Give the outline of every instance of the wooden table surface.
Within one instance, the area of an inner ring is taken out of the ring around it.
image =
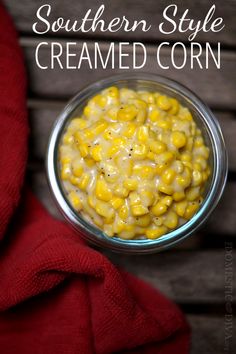
[[[224,352],[225,334],[225,316],[226,312],[225,299],[225,246],[227,241],[234,248],[236,237],[236,92],[236,0],[215,1],[217,8],[216,14],[223,17],[227,27],[217,35],[210,33],[199,33],[197,40],[202,43],[207,41],[214,45],[220,40],[222,49],[220,71],[211,64],[208,70],[191,69],[187,66],[181,70],[171,69],[164,72],[155,65],[155,44],[166,39],[154,29],[147,33],[139,32],[115,35],[100,33],[85,35],[60,32],[56,37],[52,32],[46,36],[37,36],[31,31],[36,11],[44,2],[37,0],[5,0],[6,5],[13,17],[20,34],[20,40],[25,56],[29,79],[29,91],[28,104],[30,116],[31,134],[30,157],[28,167],[28,177],[34,191],[52,214],[61,218],[51,198],[45,177],[44,160],[49,133],[58,113],[68,99],[85,85],[105,76],[119,72],[121,70],[96,70],[91,73],[90,69],[77,70],[41,70],[36,66],[34,55],[37,44],[43,40],[65,42],[72,39],[80,44],[87,39],[91,46],[94,40],[99,41],[102,50],[106,51],[111,40],[132,41],[138,39],[146,44],[149,58],[145,71],[161,74],[181,82],[200,96],[210,106],[220,122],[225,137],[229,155],[229,174],[225,192],[218,206],[202,229],[196,234],[172,249],[162,253],[149,256],[125,256],[105,252],[112,261],[149,282],[180,305],[185,313],[192,327],[192,354],[207,353],[221,354]],[[159,23],[163,9],[168,5],[166,1],[145,0],[105,1],[107,18],[125,14],[130,19],[145,19],[154,25]],[[89,7],[97,8],[100,4],[97,0],[87,2],[70,0],[66,1],[46,1],[54,6],[52,18],[60,16],[72,19],[85,13]],[[179,12],[189,7],[193,18],[202,19],[212,3],[206,0],[188,1],[175,1],[179,6]],[[187,43],[186,36],[174,34],[167,38],[172,41],[180,40]],[[43,54],[47,60],[50,54],[48,49],[44,49]],[[162,57],[169,56],[169,50],[165,50]],[[227,353],[231,353],[233,342]]]

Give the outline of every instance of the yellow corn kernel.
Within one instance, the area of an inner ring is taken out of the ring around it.
[[[147,190],[143,190],[145,191],[142,191],[141,196],[142,194],[142,201],[144,205],[148,207],[152,205],[154,203],[155,197],[154,199],[154,195],[151,191]]]
[[[140,144],[135,143],[133,147],[132,156],[136,159],[144,159],[146,157],[148,150],[147,145],[145,144],[140,143]]]
[[[120,100],[122,101],[126,101],[128,99],[137,98],[137,92],[134,91],[134,90],[126,88],[121,88],[120,91]]]
[[[178,160],[176,161],[175,162],[175,168],[177,173],[180,174],[184,171],[184,166],[183,162],[182,162]]]
[[[202,174],[202,182],[204,182],[208,179],[209,175],[206,171],[203,171]]]
[[[164,164],[159,164],[155,167],[155,171],[157,175],[161,175],[164,171],[166,169],[166,165]]]
[[[207,160],[199,156],[194,160],[194,162],[199,164],[201,166],[202,170],[205,170],[207,167]]]
[[[84,136],[80,131],[76,131],[74,134],[74,140],[77,145],[80,144],[82,144],[84,141]]]
[[[128,102],[128,103],[133,104],[138,108],[141,109],[146,110],[148,106],[146,102],[144,100],[137,98],[131,98],[133,99],[129,99]]]
[[[155,98],[154,94],[153,94],[149,92],[144,92],[140,93],[140,95],[141,99],[147,103],[151,104],[155,102]]]
[[[113,140],[113,144],[116,146],[119,146],[119,148],[121,147],[125,147],[127,144],[127,139],[123,138],[116,138]]]
[[[78,130],[86,128],[88,124],[88,121],[82,118],[74,118],[71,122],[70,127],[76,129],[80,129]]]
[[[87,166],[89,167],[93,167],[95,165],[95,161],[91,158],[86,158],[88,157],[84,158],[84,160]]]
[[[140,99],[129,99],[128,102],[129,104],[133,104],[137,107],[138,111],[136,118],[136,122],[140,124],[144,123],[145,119],[146,121],[147,113],[147,103],[144,101]]]
[[[149,209],[141,204],[136,204],[138,205],[133,205],[131,208],[132,214],[135,216],[139,216],[147,214],[149,211]]]
[[[97,145],[95,146],[90,149],[90,153],[93,159],[97,162],[101,161],[102,159],[102,149],[100,145]]]
[[[190,153],[186,152],[184,154],[183,152],[180,156],[180,160],[183,162],[187,161],[185,162],[191,162],[192,158]]]
[[[196,137],[194,142],[194,146],[195,148],[202,147],[204,145],[204,141],[202,137],[200,136],[198,137]]]
[[[120,147],[117,145],[113,145],[111,146],[110,146],[107,152],[107,157],[109,158],[111,157],[120,151]]]
[[[89,149],[87,145],[85,144],[81,144],[80,146],[79,144],[79,149],[81,157],[83,157],[83,158],[87,156],[89,152]]]
[[[107,224],[112,224],[114,222],[115,216],[115,214],[112,210],[112,213],[108,215],[108,216],[104,218],[104,223]]]
[[[94,96],[91,101],[92,102],[93,102],[99,106],[99,107],[104,108],[106,105],[107,101],[106,97],[100,94],[99,94],[95,96]]]
[[[170,130],[171,128],[171,122],[167,120],[161,119],[160,118],[157,122],[157,126],[162,129],[166,130]]]
[[[147,117],[147,111],[143,109],[139,109],[136,117],[136,122],[140,124],[143,124],[145,121]]]
[[[182,187],[184,188],[188,187],[191,183],[191,170],[187,167],[185,166],[184,170],[183,175],[177,176],[176,179],[177,183]]]
[[[164,183],[168,185],[172,183],[176,175],[176,173],[173,169],[169,168],[165,170],[162,175],[161,178]]]
[[[61,156],[60,159],[60,161],[62,165],[67,165],[65,164],[69,165],[71,162],[72,158],[69,156]]]
[[[173,193],[173,188],[172,186],[161,183],[159,183],[158,188],[159,191],[163,193],[168,195],[172,195]]]
[[[157,104],[159,108],[165,111],[169,110],[171,107],[171,102],[168,98],[168,97],[164,95],[160,95],[159,97],[158,95],[156,102],[157,100]]]
[[[136,205],[141,204],[141,200],[140,195],[136,192],[132,192],[129,195],[129,199],[131,207],[132,206]]]
[[[85,107],[83,111],[83,114],[87,117],[88,117],[93,113],[93,109],[89,106],[88,105],[86,106]]]
[[[119,233],[123,231],[125,227],[125,223],[120,219],[117,220],[119,221],[116,221],[113,225],[113,232],[116,234],[121,234]]]
[[[186,150],[192,152],[193,146],[193,137],[189,136],[188,135],[187,141],[185,147]]]
[[[127,240],[132,239],[136,236],[135,235],[134,227],[131,225],[127,225],[131,227],[129,228],[132,230],[126,230],[122,231],[119,235],[120,238],[123,239]]]
[[[105,180],[101,178],[102,179],[98,179],[96,183],[95,192],[96,197],[101,200],[109,202],[112,197],[112,193]]]
[[[69,179],[71,173],[71,169],[69,164],[64,164],[62,167],[61,172],[61,176],[62,180],[66,180]]]
[[[69,180],[72,185],[77,186],[79,185],[80,179],[79,178],[74,176],[75,175],[70,175]]]
[[[150,160],[155,161],[155,154],[153,152],[149,151],[147,154],[147,158]]]
[[[187,190],[186,191],[186,196],[187,200],[192,201],[193,201],[199,197],[200,195],[200,188],[198,187],[192,187]]]
[[[109,126],[104,132],[103,135],[102,135],[105,140],[113,140],[114,138],[114,133],[110,128]]]
[[[130,138],[131,137],[135,134],[136,129],[136,125],[133,123],[128,122],[126,128],[123,132],[122,134],[126,137]]]
[[[89,183],[90,179],[90,175],[88,173],[84,173],[81,178],[78,184],[78,187],[82,190],[86,190],[87,187]]]
[[[148,214],[141,216],[137,216],[135,219],[135,224],[142,227],[146,227],[150,224],[151,220],[151,218],[149,214]]]
[[[109,237],[110,237],[114,236],[113,225],[108,224],[104,224],[104,226],[103,226],[105,234]]]
[[[132,172],[134,175],[139,175],[143,167],[140,163],[136,163],[133,165]]]
[[[190,112],[187,108],[184,108],[182,107],[180,112],[179,113],[178,118],[179,116],[179,119],[187,121],[191,121],[193,120],[192,116]]]
[[[210,154],[210,151],[208,147],[204,146],[202,146],[199,152],[201,156],[202,156],[206,159],[208,159]]]
[[[96,211],[99,215],[104,217],[107,218],[112,218],[114,214],[114,210],[111,208],[109,204],[103,201],[98,201],[96,204]]]
[[[83,205],[82,204],[80,197],[79,197],[75,191],[71,191],[68,196],[68,198],[71,204],[74,208],[76,210],[81,210]]]
[[[159,217],[155,217],[154,216],[153,221],[156,226],[161,226],[163,224],[164,218],[165,217],[160,216]]]
[[[171,108],[169,109],[169,113],[175,115],[178,113],[179,109],[179,102],[174,98],[170,98],[169,100],[171,104]]]
[[[192,165],[193,166],[191,162],[185,161],[183,161],[183,165],[191,169],[192,169]]]
[[[147,165],[143,165],[138,174],[141,178],[146,179],[152,179],[154,176],[155,172],[155,168],[152,166]]]
[[[92,125],[90,128],[93,132],[93,134],[98,135],[104,132],[105,130],[108,126],[108,122],[103,119],[100,120]]]
[[[124,203],[124,205],[120,207],[118,214],[120,218],[124,221],[128,218],[129,212],[127,207]]]
[[[173,211],[169,211],[165,217],[164,224],[166,226],[170,229],[175,229],[177,227],[178,223],[178,218],[177,214]]]
[[[157,155],[155,160],[157,164],[163,165],[168,164],[173,161],[174,157],[174,155],[171,151],[167,151],[162,153],[158,155]]]
[[[119,91],[117,87],[113,86],[109,87],[106,91],[106,94],[111,97],[114,98],[118,98],[119,96]]]
[[[185,211],[184,216],[184,218],[188,220],[195,214],[199,207],[199,204],[197,202],[193,202],[189,204],[188,204]]]
[[[156,154],[159,154],[165,152],[167,148],[166,144],[160,141],[156,140],[157,141],[150,141],[149,146],[149,147],[151,151],[152,152]]]
[[[176,179],[176,183],[177,181],[178,185],[184,188],[186,188],[190,185],[191,181],[191,178],[189,181],[189,178],[182,176],[177,176]]]
[[[132,120],[137,116],[138,110],[135,106],[136,105],[131,104],[129,105],[125,105],[120,108],[117,113],[117,119],[121,121],[127,122]]]
[[[117,117],[118,107],[112,107],[108,109],[106,113],[110,119],[111,118],[113,120],[117,120]]]
[[[81,176],[83,172],[83,166],[82,166],[80,161],[78,160],[74,160],[72,163],[72,171],[74,176],[77,177],[81,177]]]
[[[95,198],[91,195],[89,195],[87,199],[88,203],[88,204],[91,208],[95,208],[96,206],[96,202]]]
[[[114,188],[114,194],[119,197],[126,198],[128,196],[129,192],[125,187],[118,185],[117,184]]]
[[[69,145],[73,144],[74,140],[74,136],[72,134],[68,133],[64,135],[62,140],[63,142],[63,144],[68,145]]]
[[[178,191],[180,192],[174,192],[173,195],[173,200],[178,202],[184,199],[185,197],[185,193],[182,191]]]
[[[166,196],[161,199],[161,203],[162,203],[169,207],[172,203],[173,202],[173,198],[170,196]]]
[[[167,232],[167,228],[164,226],[159,226],[161,227],[151,228],[147,229],[145,233],[147,238],[150,239],[155,239],[160,237],[166,233]]]
[[[137,133],[137,137],[140,142],[146,142],[148,140],[149,136],[149,129],[148,127],[143,125],[144,126],[140,126],[138,129]]]
[[[149,113],[149,117],[152,122],[156,122],[160,119],[161,115],[160,111],[158,109],[154,109]]]
[[[185,133],[181,131],[174,131],[171,136],[171,140],[174,146],[179,149],[180,148],[181,148],[186,145],[187,139]]]
[[[110,201],[110,203],[115,210],[119,209],[120,207],[124,205],[124,199],[119,197],[112,197]]]
[[[85,139],[89,139],[90,140],[94,138],[95,134],[93,130],[91,129],[92,127],[91,125],[90,127],[84,130],[83,129],[83,134]]]
[[[107,162],[101,164],[100,169],[102,173],[106,173],[104,175],[105,180],[110,183],[110,182],[114,182],[118,179],[119,175],[119,173],[118,166],[117,168],[114,164]]]
[[[185,200],[175,203],[175,210],[178,216],[183,217],[187,206],[187,202],[188,201]]]
[[[138,181],[135,179],[128,178],[130,179],[126,179],[123,183],[124,187],[128,189],[129,190],[136,190],[138,186]]]
[[[194,170],[200,171],[201,173],[202,169],[202,165],[200,163],[196,162],[194,162],[192,166]]]
[[[192,186],[199,186],[202,182],[203,179],[202,174],[200,171],[194,170],[193,169],[192,176]]]
[[[168,209],[167,205],[161,202],[157,202],[151,209],[152,213],[156,216],[159,216],[164,214],[167,210]]]

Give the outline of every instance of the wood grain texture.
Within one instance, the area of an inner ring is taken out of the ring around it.
[[[112,262],[145,280],[175,301],[181,303],[196,303],[200,304],[205,302],[211,304],[224,302],[224,293],[222,290],[224,287],[224,251],[219,250],[215,251],[179,251],[171,250],[167,252],[154,255],[142,256],[130,256],[111,254],[106,253]]]
[[[168,70],[164,70],[158,67],[156,59],[156,46],[147,45],[147,61],[145,67],[141,70],[148,72],[166,76],[183,84],[189,88],[207,103],[214,108],[227,109],[236,109],[235,91],[236,87],[236,73],[235,69],[236,53],[230,52],[223,52],[221,56],[221,70],[217,69],[215,65],[211,62],[208,69],[201,69],[196,67],[193,71],[190,67],[190,61],[188,60],[186,65],[183,69],[179,70],[172,67]],[[58,65],[53,69],[49,69],[43,70],[38,67],[35,60],[35,49],[39,41],[30,39],[23,39],[21,41],[25,54],[29,77],[29,87],[30,95],[34,97],[49,98],[67,99],[76,93],[83,87],[99,79],[119,73],[124,73],[126,70],[114,69],[109,66],[106,70],[90,69],[87,64],[78,70],[72,70],[60,69]],[[41,65],[48,65],[50,62],[50,50],[47,46],[40,49],[39,60],[42,61]],[[170,50],[163,48],[161,59],[165,65],[170,64]],[[127,51],[130,56],[124,58],[124,65],[131,65],[132,61],[132,51],[130,47]],[[104,56],[108,50],[108,42],[100,42],[100,48]],[[176,51],[176,62],[180,63],[183,59],[183,55],[182,51]],[[72,58],[71,65],[78,65],[78,58]],[[62,62],[65,67],[65,53],[63,49]],[[94,43],[90,41],[89,50],[93,51]],[[78,48],[81,48],[83,42],[78,42]],[[65,47],[66,41],[62,40],[60,42]],[[126,72],[133,72],[131,69]],[[117,55],[115,60],[117,63]]]
[[[159,24],[163,21],[163,11],[165,7],[171,3],[161,0],[157,1],[153,0],[129,0],[123,1],[115,0],[111,1],[107,0],[100,1],[92,0],[88,2],[71,0],[68,7],[68,2],[48,0],[46,4],[52,4],[51,22],[62,16],[66,19],[81,19],[89,8],[91,8],[93,15],[101,4],[105,4],[106,7],[103,18],[107,21],[117,16],[121,17],[124,15],[131,21],[144,19],[152,26],[149,32],[142,32],[140,29],[134,32],[126,32],[120,31],[116,33],[103,33],[100,31],[83,35],[88,38],[92,36],[96,38],[114,38],[118,37],[127,40],[157,41],[162,40],[166,40],[177,41],[175,40],[187,41],[188,33],[182,33],[176,32],[169,35],[165,35],[160,32],[158,28]],[[188,0],[183,1],[177,0],[174,3],[178,5],[178,19],[182,15],[185,10],[189,9],[188,18],[192,18],[195,20],[203,20],[212,5],[216,3],[216,10],[215,17],[223,17],[226,26],[221,32],[217,33],[207,32],[208,33],[200,32],[196,38],[197,41],[209,41],[213,43],[220,41],[225,45],[236,45],[236,30],[235,23],[236,9],[234,0],[228,0],[223,2],[219,0],[212,1],[202,0],[195,2]],[[32,33],[32,25],[36,20],[36,12],[39,7],[45,3],[40,0],[23,0],[19,1],[11,0],[5,0],[4,2],[12,15],[19,30],[25,33]],[[81,32],[71,34],[76,38],[80,38]],[[61,35],[69,35],[63,30],[58,33]]]
[[[236,220],[235,216],[236,204],[236,183],[232,182],[228,182],[222,198],[215,210],[201,230],[201,234],[217,235],[228,236],[226,235],[236,236]],[[42,171],[37,171],[33,172],[31,169],[29,176],[31,183],[32,187],[36,194],[51,214],[59,218],[61,217],[50,194],[49,188],[46,179],[45,173]],[[214,242],[214,238],[212,241]]]
[[[53,125],[58,115],[62,109],[65,103],[59,101],[54,103],[50,101],[43,102],[39,101],[30,102],[30,114],[31,136],[32,150],[31,155],[38,159],[42,159],[46,153],[46,149],[50,133]],[[229,155],[229,166],[230,170],[236,171],[236,146],[235,142],[236,126],[236,117],[235,113],[214,111],[215,114],[219,121],[224,134]]]
[[[235,336],[229,339],[229,349],[224,351],[224,348],[228,347],[224,347],[225,341],[225,329],[224,316],[217,316],[195,315],[188,315],[187,318],[191,326],[192,332],[192,337],[191,354],[200,354],[198,353],[207,354],[220,354],[225,353],[232,354],[236,344]]]

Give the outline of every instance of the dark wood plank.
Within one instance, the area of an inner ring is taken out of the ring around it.
[[[233,353],[233,348],[235,348],[235,336],[230,338],[228,348],[225,344],[225,329],[224,316],[217,316],[195,315],[188,315],[187,318],[191,326],[192,333],[192,337],[191,354],[200,354],[198,353],[207,354],[219,354],[226,353],[228,354]]]
[[[112,254],[108,255],[112,262],[145,280],[179,303],[189,304],[201,304],[207,303],[211,304],[218,303],[224,303],[224,270],[224,259],[225,255],[223,250],[207,251],[177,251],[173,249],[167,252],[154,255],[144,256],[143,257],[137,256],[132,257],[128,256]]]
[[[217,235],[228,236],[226,235],[236,236],[236,220],[235,216],[236,204],[236,182],[228,182],[224,193],[222,198],[217,207],[201,230],[201,234]],[[49,189],[44,172],[36,171],[35,172],[31,171],[30,175],[31,183],[35,192],[45,206],[53,215],[57,217],[61,217],[50,194]],[[214,237],[212,240],[214,247]]]
[[[102,2],[106,7],[103,18],[107,21],[117,16],[121,17],[124,15],[131,21],[144,19],[152,26],[151,30],[145,33],[140,30],[133,32],[126,32],[120,31],[116,33],[102,33],[100,30],[95,33],[89,33],[86,37],[114,38],[118,37],[127,40],[140,40],[147,41],[170,40],[175,41],[177,40],[186,41],[189,33],[185,34],[177,32],[169,35],[165,35],[160,32],[158,28],[159,24],[163,21],[163,11],[166,6],[170,4],[164,0],[154,1],[156,0],[127,0],[122,2],[118,0],[109,1],[105,0]],[[209,1],[205,0],[201,0],[194,2],[190,0],[182,1],[177,0],[174,3],[178,5],[178,19],[182,15],[185,10],[189,8],[189,13],[188,17],[198,20],[203,20],[212,4],[216,3],[216,17],[223,17],[226,26],[221,32],[217,33],[207,32],[209,33],[200,32],[196,38],[197,41],[209,41],[215,43],[219,41],[226,45],[236,45],[236,30],[235,23],[236,9],[234,0],[226,0],[223,5],[221,0]],[[38,0],[22,0],[18,2],[14,0],[6,0],[4,1],[12,15],[19,30],[25,33],[32,33],[32,25],[36,19],[35,15],[38,8],[44,3]],[[51,0],[45,3],[52,4],[52,12],[50,18],[52,22],[62,15],[66,19],[81,19],[89,8],[93,9],[93,15],[101,4],[95,0],[91,0],[87,2],[71,0],[69,5],[65,2],[57,3]],[[72,34],[77,38],[81,36],[80,32]],[[60,35],[69,35],[64,31],[60,31]]]
[[[59,101],[54,103],[49,101],[47,102],[33,101],[35,102],[30,102],[30,113],[31,135],[32,145],[33,147],[32,152],[32,156],[41,159],[45,156],[49,135],[53,125],[60,111],[63,107],[63,103]],[[235,142],[236,124],[236,117],[234,113],[221,112],[215,111],[215,114],[219,121],[222,128],[224,134],[229,155],[229,168],[234,171],[236,171],[236,146]]]
[[[230,52],[223,52],[221,56],[221,70],[217,69],[212,62],[208,69],[203,70],[196,67],[193,71],[190,67],[190,60],[188,60],[186,65],[183,69],[179,70],[172,67],[168,70],[164,70],[158,67],[156,60],[156,46],[147,45],[147,61],[145,66],[142,70],[147,72],[151,72],[169,77],[185,85],[196,93],[206,102],[214,108],[226,109],[236,109],[236,102],[234,93],[236,86],[236,74],[235,69],[236,53]],[[105,70],[96,69],[92,70],[86,65],[82,66],[80,70],[74,70],[60,69],[57,65],[53,70],[49,69],[43,70],[38,67],[35,60],[35,49],[39,41],[27,39],[21,41],[25,54],[29,77],[29,84],[30,93],[33,97],[66,99],[72,96],[82,88],[90,83],[102,78],[126,71],[117,69],[118,64],[114,70],[110,66]],[[50,63],[50,50],[46,47],[42,47],[40,51],[40,57],[45,65]],[[170,49],[163,50],[162,59],[165,65],[170,62]],[[132,55],[131,46],[127,51],[131,56],[125,58],[125,65],[131,65],[132,61]],[[104,56],[107,52],[108,48],[108,42],[104,42],[99,45]],[[176,51],[177,60],[181,62],[183,55],[182,51]],[[78,58],[72,58],[73,65],[78,65]],[[92,56],[93,42],[90,42],[90,51]],[[62,61],[65,66],[65,57],[63,49]],[[82,42],[78,42],[78,48],[81,48]],[[60,41],[64,46],[66,41]],[[136,54],[138,59],[140,54]]]

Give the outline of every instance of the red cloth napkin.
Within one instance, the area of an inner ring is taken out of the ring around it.
[[[79,236],[63,223],[53,219],[30,193],[22,190],[27,154],[27,143],[26,78],[21,51],[17,43],[16,34],[10,19],[0,4],[0,241],[0,354],[83,354],[96,353],[100,354],[111,353],[154,353],[171,354],[176,353],[187,354],[189,349],[189,328],[182,314],[176,306],[157,291],[141,281],[123,271],[119,271],[100,253],[86,246]]]

